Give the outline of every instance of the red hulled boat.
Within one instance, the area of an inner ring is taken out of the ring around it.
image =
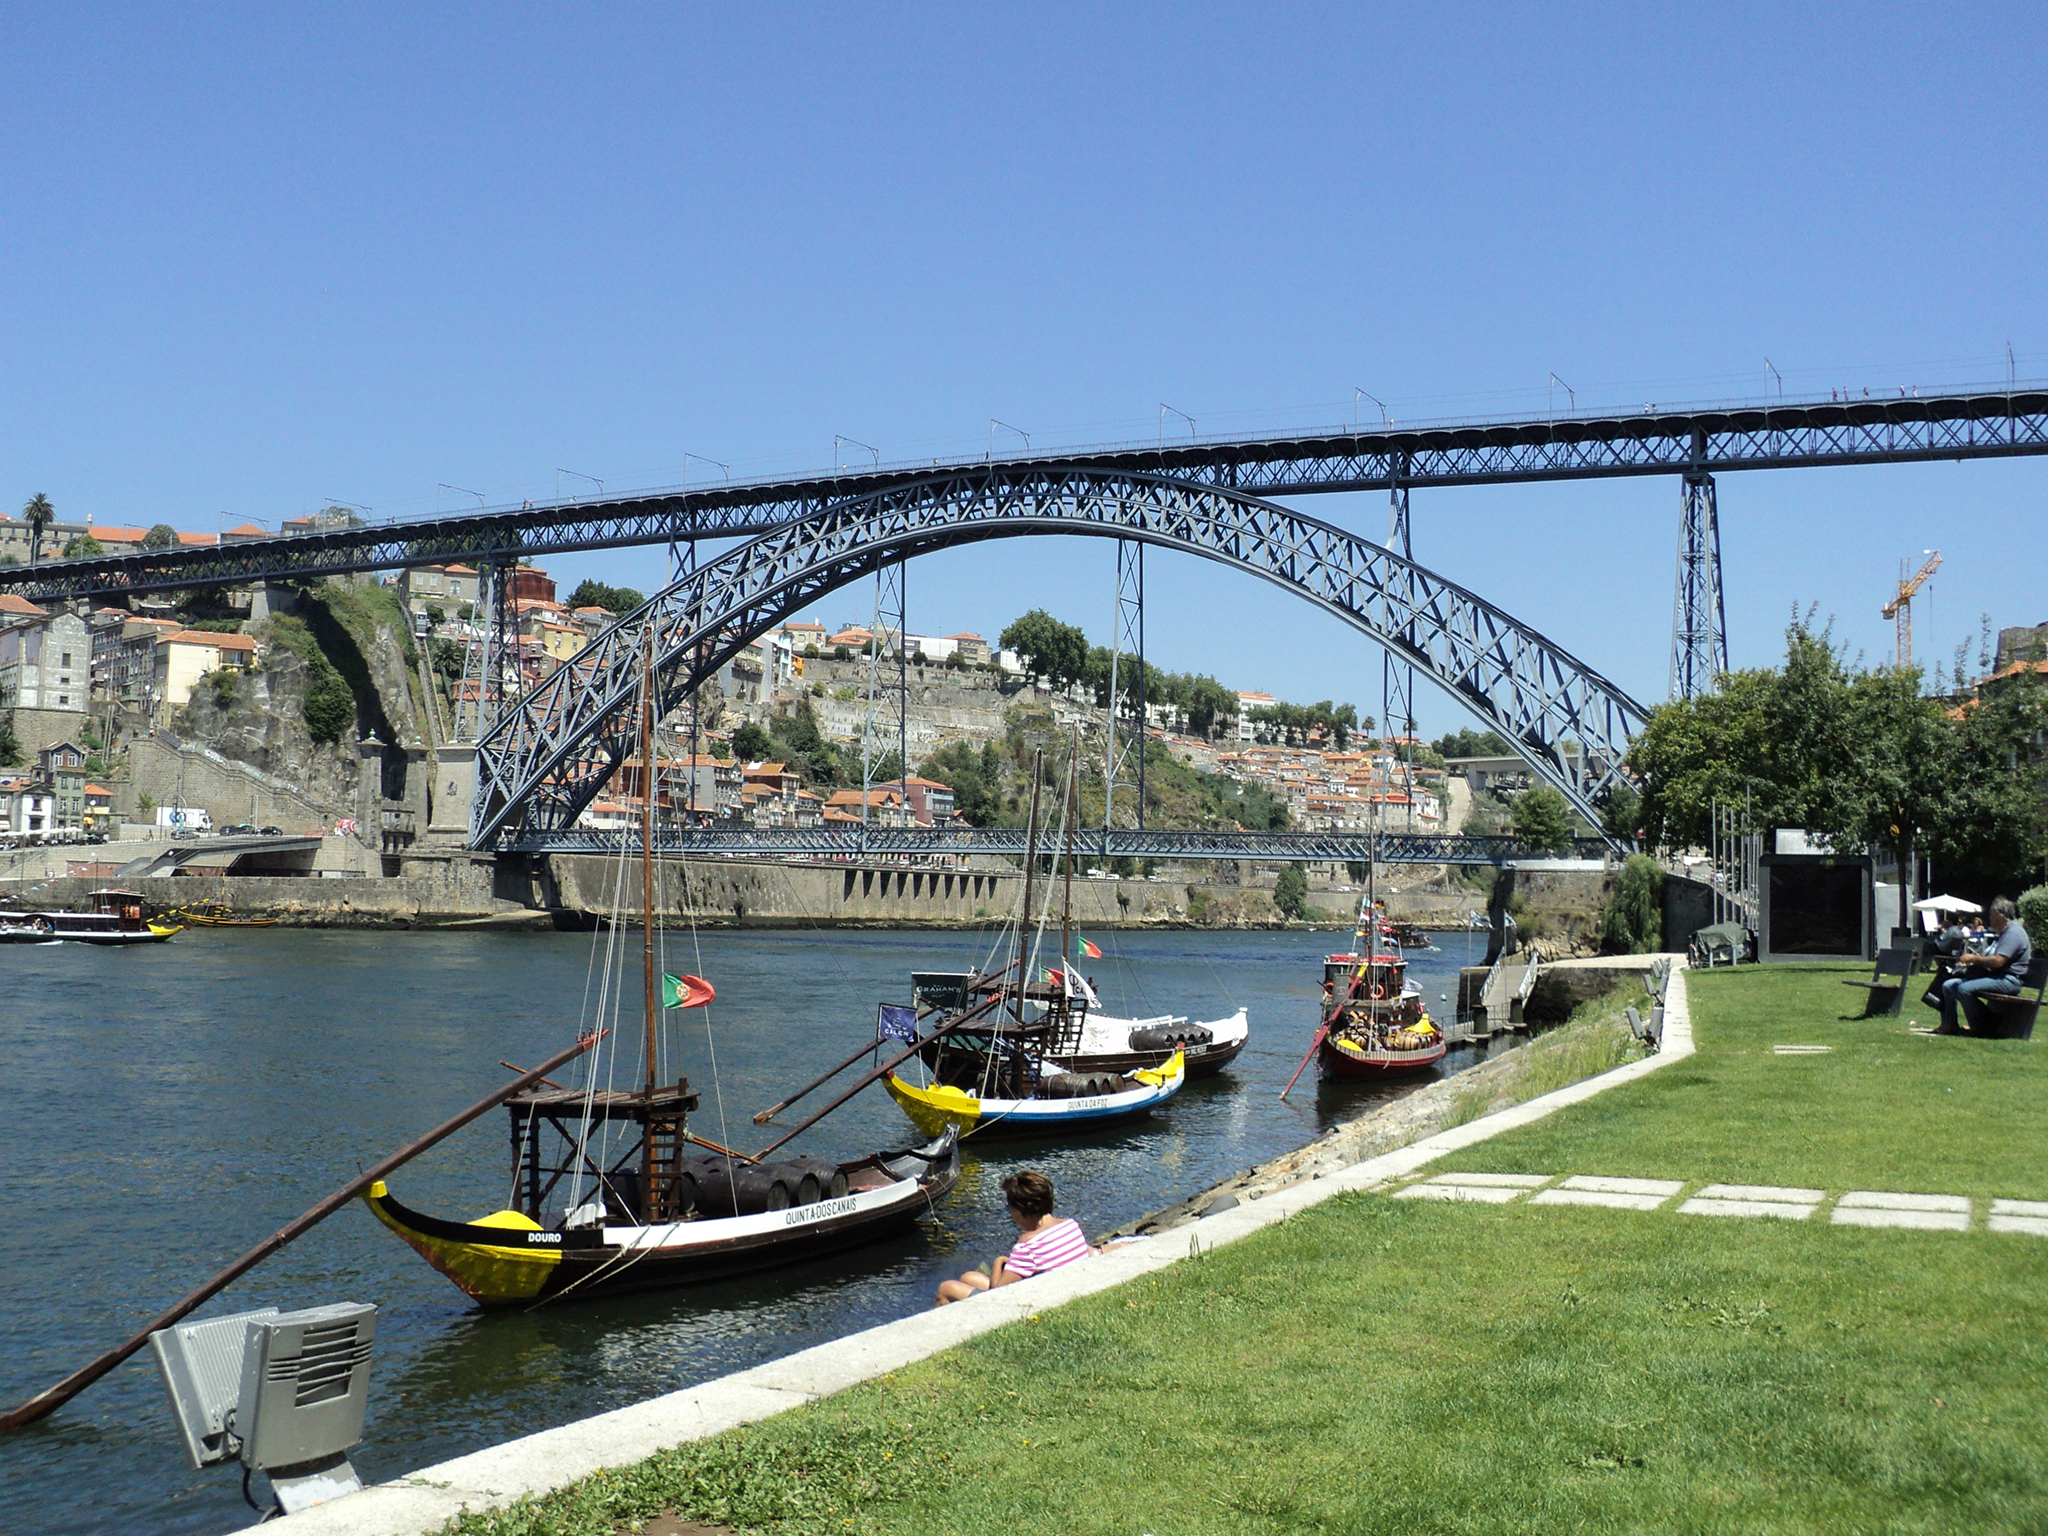
[[[1352,953],[1329,954],[1324,962],[1323,1019],[1316,1047],[1322,1073],[1327,1077],[1352,1080],[1377,1079],[1421,1072],[1437,1066],[1447,1052],[1447,1040],[1426,1013],[1419,984],[1407,978],[1407,963],[1386,933],[1383,918],[1369,894],[1362,905]]]

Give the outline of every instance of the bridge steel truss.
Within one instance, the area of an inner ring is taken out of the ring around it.
[[[1093,863],[1117,857],[1181,860],[1245,859],[1276,862],[1499,865],[1547,859],[1558,855],[1526,848],[1510,836],[1349,832],[1285,833],[1078,828],[1073,842],[1076,856]],[[952,857],[981,854],[1021,857],[1026,854],[1026,832],[1020,828],[927,829],[877,826],[865,830],[728,827],[670,828],[656,833],[656,852],[672,856],[749,857],[778,860],[807,856],[835,859]],[[637,856],[641,846],[637,829],[625,832],[573,828],[562,831],[525,833],[509,844],[507,851],[523,853],[616,855],[623,849]],[[1566,857],[1603,859],[1610,849],[1601,839],[1578,839]],[[1040,835],[1041,856],[1063,855],[1065,844]]]
[[[494,564],[560,552],[754,536],[844,505],[950,475],[1056,475],[1071,471],[1160,477],[1241,494],[1272,496],[1664,474],[1701,476],[1751,469],[1833,466],[2048,454],[2048,391],[2033,389],[1446,425],[1373,431],[1348,430],[1063,452],[706,486],[240,541],[216,546],[60,561],[0,570],[0,588],[35,600],[323,576],[457,560]]]
[[[1062,533],[1134,540],[1212,560],[1274,583],[1352,625],[1454,696],[1500,734],[1577,809],[1594,821],[1644,709],[1614,684],[1499,608],[1391,551],[1328,524],[1240,492],[1163,476],[1071,467],[981,465],[861,494],[722,554],[673,583],[501,714],[479,743],[470,845],[518,847],[568,831],[633,747],[630,709],[641,685],[640,657],[647,630],[653,630],[658,707],[664,717],[743,645],[817,599],[892,562],[993,538]]]

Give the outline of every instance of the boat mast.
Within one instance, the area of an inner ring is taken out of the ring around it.
[[[1080,730],[1077,722],[1073,729],[1073,742],[1070,756],[1067,791],[1065,849],[1065,867],[1061,943],[1061,965],[1062,991],[1066,992],[1065,979],[1067,963],[1072,951],[1071,927],[1072,923],[1071,895],[1074,854],[1075,823],[1078,810],[1078,779]]]
[[[1013,1018],[1022,1025],[1024,994],[1029,982],[1026,970],[1030,961],[1025,936],[1031,927],[1036,855],[1036,832],[1040,798],[1043,752],[1034,753],[1032,794],[1027,819],[1025,879],[1018,935],[1016,990],[1013,995]]]
[[[656,778],[653,760],[654,714],[654,633],[650,619],[645,641],[640,739],[643,798],[642,824],[643,838],[643,957],[645,1012],[645,1094],[651,1100],[656,1088],[657,1025],[658,1021],[653,918],[653,810]],[[693,782],[697,764],[690,765]]]

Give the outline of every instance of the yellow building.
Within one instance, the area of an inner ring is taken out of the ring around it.
[[[155,652],[154,695],[164,706],[177,707],[188,703],[195,688],[206,674],[225,668],[246,670],[255,664],[256,642],[246,635],[188,630],[172,631],[158,639]]]

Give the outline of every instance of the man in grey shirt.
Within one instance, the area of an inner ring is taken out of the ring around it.
[[[1993,939],[1987,954],[1966,954],[1955,960],[1955,973],[1941,984],[1941,1022],[1935,1033],[1953,1035],[1966,1032],[1956,1023],[1959,1005],[1972,1033],[1986,1033],[1987,1012],[1980,998],[1986,994],[2017,994],[2032,959],[2031,940],[2024,926],[2017,921],[2015,904],[2002,895],[1992,902],[1988,919]]]

